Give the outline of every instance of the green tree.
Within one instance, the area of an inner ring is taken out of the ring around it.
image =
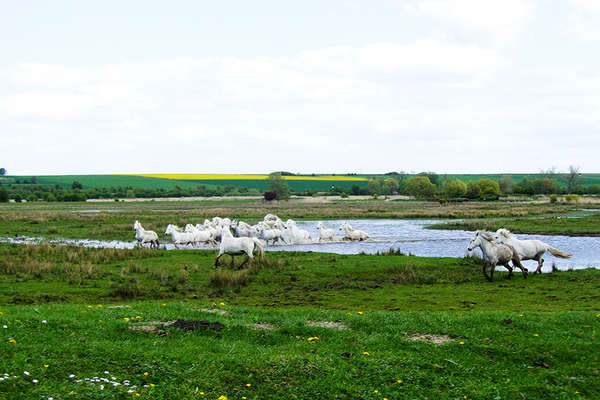
[[[385,190],[382,179],[370,179],[367,185],[367,189],[370,195],[375,196],[377,196],[383,194]]]
[[[7,190],[4,188],[0,188],[0,202],[8,202],[9,198],[9,196]]]
[[[407,193],[412,196],[423,199],[430,198],[434,197],[436,190],[436,186],[430,181],[428,177],[424,176],[416,176],[406,179],[404,182],[404,186]]]
[[[466,197],[471,199],[475,199],[479,197],[481,193],[480,187],[476,181],[468,181],[467,184]]]
[[[0,168],[0,176],[2,176],[6,175],[7,172],[5,168]]]
[[[442,188],[442,193],[445,197],[450,199],[453,198],[459,198],[465,196],[467,189],[467,185],[462,181],[458,179],[453,179],[455,180],[445,181]]]
[[[561,176],[561,179],[566,183],[567,187],[567,191],[569,194],[573,192],[575,188],[580,182],[583,178],[580,172],[579,173],[580,168],[572,165],[569,168],[569,172]]]
[[[288,200],[290,197],[290,190],[288,185],[286,181],[282,177],[280,173],[274,172],[269,175],[267,180],[271,191],[276,192],[276,199],[281,200]]]
[[[393,194],[399,191],[399,184],[397,180],[391,177],[384,180],[387,191],[385,192],[389,192],[389,194]]]
[[[72,188],[75,189],[83,189],[83,187],[81,183],[77,181],[73,181],[72,184]]]
[[[498,196],[501,192],[500,191],[500,187],[498,183],[498,182],[488,178],[483,178],[479,180],[478,179],[477,184],[479,187],[481,194],[492,195]]]
[[[512,192],[515,185],[515,183],[512,177],[507,175],[506,175],[501,178],[498,182],[501,192],[507,194]]]

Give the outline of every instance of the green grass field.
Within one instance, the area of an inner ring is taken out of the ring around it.
[[[507,279],[507,272],[498,271],[492,284],[484,280],[481,261],[473,258],[441,258],[398,255],[341,255],[304,252],[268,252],[264,261],[240,270],[230,267],[227,257],[217,271],[212,267],[216,251],[116,250],[50,245],[0,245],[0,399],[208,399],[212,400],[287,399],[596,399],[600,397],[600,349],[597,338],[600,327],[600,269],[575,270]],[[36,236],[132,240],[131,222],[137,218],[157,230],[168,222],[194,222],[217,215],[243,218],[251,222],[271,211],[285,218],[477,218],[486,223],[502,218],[538,222],[549,227],[556,215],[581,215],[578,205],[488,202],[444,205],[432,202],[341,201],[327,204],[294,202],[269,206],[253,200],[212,202],[78,203],[74,204],[42,203],[0,205],[0,235],[26,234]],[[580,228],[598,222],[581,219]],[[195,323],[199,326],[189,331],[180,330]]]
[[[86,188],[105,188],[122,186],[123,187],[163,189],[168,190],[178,186],[182,188],[192,188],[202,184],[208,187],[221,186],[229,186],[251,188],[262,190],[268,190],[268,182],[264,179],[250,179],[252,176],[240,175],[241,179],[222,179],[219,174],[209,175],[211,179],[195,179],[191,173],[187,178],[172,179],[149,177],[131,174],[133,175],[36,175],[38,184],[49,185],[58,185],[62,187],[71,187],[73,181],[78,181]],[[320,176],[305,175],[299,176],[310,180],[287,180],[288,184],[293,190],[300,191],[308,189],[314,189],[328,192],[333,186],[347,190],[354,185],[362,187],[367,185],[367,180],[346,180],[350,179],[366,179],[380,177],[388,177],[387,175],[373,174],[362,174],[360,175],[341,175],[332,178],[331,175]],[[518,182],[525,177],[537,178],[540,174],[441,174],[439,179],[460,179],[466,182],[483,178],[489,178],[497,180],[506,175],[512,177],[514,181]],[[585,173],[583,177],[582,185],[587,186],[593,184],[600,184],[600,173]],[[31,179],[33,176],[9,176],[2,179],[9,184],[17,179]],[[222,175],[228,178],[232,176]]]
[[[484,282],[478,261],[467,259],[442,259],[399,256],[348,256],[302,253],[268,254],[265,263],[249,269],[246,282],[226,289],[214,284],[213,253],[200,251],[119,251],[46,246],[4,246],[0,247],[4,261],[0,271],[0,334],[0,375],[9,374],[0,384],[0,398],[109,399],[224,399],[387,399],[596,398],[600,391],[597,332],[600,327],[599,270],[562,272],[508,280],[502,272],[494,283]],[[187,332],[161,324],[174,320],[219,322],[223,329],[205,328]]]

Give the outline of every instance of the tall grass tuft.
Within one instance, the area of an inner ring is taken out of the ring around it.
[[[221,289],[237,288],[245,286],[249,283],[249,275],[247,269],[235,271],[227,270],[223,269],[219,269],[219,270],[212,272],[209,277],[209,285]]]

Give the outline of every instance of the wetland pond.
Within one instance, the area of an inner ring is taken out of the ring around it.
[[[341,239],[343,233],[339,228],[344,221],[349,222],[353,228],[363,230],[371,236],[372,240],[363,242],[351,242],[338,240],[331,242],[315,243],[296,245],[268,246],[267,251],[306,251],[345,254],[374,254],[394,250],[398,250],[405,254],[435,257],[464,257],[467,253],[467,247],[473,233],[469,231],[457,230],[442,230],[426,229],[427,225],[443,222],[439,220],[393,219],[373,219],[369,220],[333,220],[323,221],[325,227],[336,230],[336,236]],[[558,249],[573,254],[572,259],[558,259],[547,252],[544,256],[545,262],[543,268],[544,273],[551,271],[553,265],[560,270],[588,268],[600,268],[600,237],[516,234],[518,239],[538,239]],[[45,241],[50,242],[102,248],[133,248],[136,242],[58,239]],[[308,231],[313,239],[318,238],[318,232],[316,228],[316,221],[297,221],[297,226]],[[19,238],[2,238],[3,242],[27,244],[28,243],[38,243],[45,240],[39,238],[17,237]],[[530,270],[535,269],[538,262],[527,260],[522,263]],[[173,245],[165,240],[165,235],[159,235],[161,242],[168,249],[174,249]],[[474,251],[481,256],[479,249]],[[203,249],[211,247],[197,247]]]

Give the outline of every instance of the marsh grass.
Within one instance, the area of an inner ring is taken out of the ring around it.
[[[289,218],[301,220],[316,219],[423,218],[427,219],[518,218],[555,214],[565,215],[573,212],[578,205],[557,203],[507,202],[471,202],[439,206],[438,202],[409,201],[398,202],[345,200],[340,202],[322,203],[310,203],[298,201],[268,205],[258,201],[174,202],[107,203],[86,204],[83,208],[93,208],[100,212],[87,213],[82,211],[82,207],[58,203],[30,203],[0,207],[0,232],[8,232],[12,235],[59,237],[74,239],[99,239],[133,241],[132,221],[139,219],[146,229],[154,230],[161,237],[167,224],[201,223],[206,218],[217,216],[228,217],[252,223],[262,219],[266,213],[275,213],[285,220]]]

